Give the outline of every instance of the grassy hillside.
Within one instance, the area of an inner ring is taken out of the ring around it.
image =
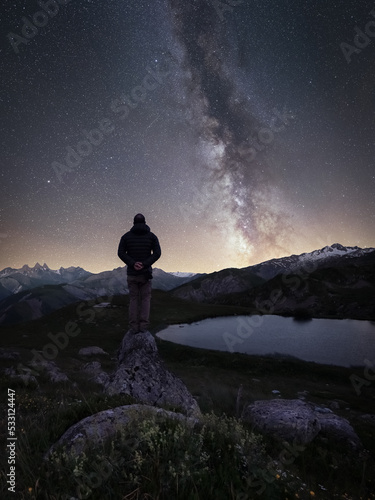
[[[23,349],[40,349],[49,342],[48,333],[64,332],[69,323],[76,323],[80,331],[79,335],[75,336],[61,354],[66,355],[73,355],[82,347],[89,345],[97,345],[110,352],[115,352],[123,335],[128,327],[128,295],[123,296],[105,297],[71,304],[35,321],[2,327],[0,331],[2,346],[6,346]],[[155,333],[170,324],[192,322],[211,317],[239,314],[247,314],[250,309],[245,307],[214,305],[192,303],[173,297],[170,293],[159,290],[153,290],[151,305],[151,321],[150,330]],[[111,308],[101,308],[95,306],[106,301],[110,303]]]
[[[109,353],[110,358],[97,358],[108,373],[116,367],[116,353],[127,326],[128,296],[102,298],[111,304],[110,308],[94,308],[101,300],[70,305],[48,316],[30,323],[2,328],[0,332],[2,347],[15,349],[21,353],[21,364],[31,359],[31,349],[41,350],[51,340],[48,334],[74,330],[78,334],[70,338],[67,346],[59,351],[54,361],[69,377],[72,383],[51,384],[43,374],[39,378],[39,388],[1,376],[1,414],[6,415],[6,389],[16,390],[18,451],[17,460],[17,495],[8,498],[35,499],[62,499],[73,498],[112,499],[227,499],[244,500],[248,498],[272,499],[317,498],[325,500],[336,498],[373,498],[375,470],[375,429],[362,418],[362,414],[374,412],[375,384],[367,380],[358,396],[351,382],[351,377],[364,378],[364,370],[326,366],[292,360],[204,350],[181,346],[157,339],[159,352],[167,367],[183,380],[207,417],[205,430],[196,430],[197,434],[187,434],[185,430],[157,422],[146,422],[134,431],[144,439],[137,462],[129,455],[129,450],[119,441],[115,450],[94,451],[90,459],[77,458],[74,464],[64,462],[43,464],[42,456],[67,428],[83,418],[104,409],[132,403],[132,398],[119,396],[109,397],[102,393],[101,387],[87,380],[78,369],[86,362],[77,355],[81,347],[97,345]],[[253,461],[266,460],[258,471],[266,489],[257,495],[257,488],[249,487],[236,461],[239,456],[231,454],[245,434],[253,430],[235,422],[244,406],[257,399],[272,399],[276,389],[283,398],[297,398],[302,392],[308,401],[325,406],[335,405],[335,412],[349,420],[368,450],[362,457],[324,442],[311,443],[288,467],[272,466],[272,460],[277,461],[282,449],[281,444],[269,438],[248,437],[252,447],[247,452]],[[191,322],[214,316],[248,313],[250,309],[237,306],[191,303],[177,299],[167,292],[153,290],[151,331],[155,333],[169,324]],[[106,463],[111,458],[111,474],[99,476],[100,482],[85,496],[82,489],[78,495],[74,471],[81,470],[81,480],[88,481],[94,464]],[[7,498],[4,472],[1,476],[3,498]],[[1,367],[14,366],[16,361],[2,359]],[[190,443],[198,443],[201,439],[202,447],[197,455]],[[0,426],[2,440],[6,435],[5,418]],[[222,461],[214,458],[220,449]],[[1,469],[7,470],[3,455]],[[130,472],[135,475],[131,481],[127,476]],[[171,469],[169,463],[176,464],[177,469]],[[258,449],[261,443],[265,454]],[[163,436],[170,436],[165,443]]]

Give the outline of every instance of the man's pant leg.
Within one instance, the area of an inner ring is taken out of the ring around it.
[[[139,320],[140,330],[144,331],[149,329],[149,325],[150,308],[151,296],[151,290],[152,286],[151,284],[151,280],[147,279],[145,282],[140,285],[140,315]]]
[[[139,284],[138,277],[134,276],[128,276],[127,280],[128,284],[129,294],[129,328],[135,332],[138,332],[140,328],[139,319],[139,308],[140,304],[139,295]]]
[[[150,280],[143,276],[128,276],[129,302],[129,328],[135,332],[142,330],[147,330],[149,326],[150,305],[151,297],[151,280]]]

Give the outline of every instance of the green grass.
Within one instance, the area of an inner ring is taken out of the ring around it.
[[[1,416],[6,412],[6,388],[16,389],[17,413],[17,494],[8,498],[60,500],[75,497],[98,499],[226,499],[245,500],[249,498],[271,499],[313,498],[325,499],[342,498],[362,499],[373,498],[375,470],[375,433],[372,427],[360,419],[360,413],[373,413],[375,398],[375,383],[364,386],[359,397],[350,382],[350,375],[363,376],[363,370],[321,365],[294,360],[197,349],[157,339],[159,353],[167,367],[183,380],[200,405],[206,424],[193,429],[181,427],[174,423],[148,419],[136,422],[130,430],[138,439],[139,447],[128,450],[129,441],[120,436],[101,450],[92,449],[86,456],[68,458],[62,454],[46,464],[42,458],[49,448],[69,427],[83,418],[102,410],[132,403],[129,397],[109,397],[103,394],[100,387],[87,381],[78,368],[83,362],[77,351],[86,345],[98,345],[111,355],[107,358],[97,358],[108,373],[116,367],[116,353],[127,325],[127,296],[110,298],[113,309],[92,309],[93,304],[68,306],[40,320],[1,329],[2,345],[20,351],[20,363],[26,365],[31,358],[30,349],[41,350],[49,342],[48,333],[63,332],[70,321],[76,323],[81,333],[71,338],[65,348],[59,351],[54,361],[62,370],[67,372],[72,384],[52,384],[44,375],[38,375],[40,388],[9,380],[5,375],[0,378]],[[279,460],[284,445],[268,437],[257,437],[250,428],[236,420],[245,406],[254,400],[274,398],[273,389],[279,390],[283,398],[295,399],[298,392],[307,391],[306,399],[317,404],[329,406],[333,400],[339,402],[339,409],[334,412],[349,419],[368,451],[362,456],[321,441],[311,443],[286,467]],[[193,322],[209,317],[249,312],[246,308],[191,303],[174,298],[166,292],[154,290],[151,315],[153,334],[169,324]],[[0,498],[6,498],[6,478],[2,472]],[[5,419],[1,418],[0,430],[3,439],[6,434]],[[4,453],[1,457],[1,471],[7,471]],[[15,361],[3,361],[2,366],[15,366]],[[246,434],[248,442],[246,449],[240,444]]]

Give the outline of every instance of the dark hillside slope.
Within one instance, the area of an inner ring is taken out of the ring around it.
[[[234,294],[224,294],[209,301],[212,303],[250,307],[256,312],[294,316],[345,318],[375,320],[375,264],[373,255],[368,255],[355,262],[348,260],[343,261],[340,266],[321,268],[309,274],[292,274],[279,275],[266,283],[246,292]]]
[[[262,284],[267,280],[258,276],[252,272],[250,268],[241,269],[229,268],[200,277],[188,283],[175,288],[171,294],[179,298],[201,302],[207,302],[216,297],[226,293],[233,293],[246,291]]]

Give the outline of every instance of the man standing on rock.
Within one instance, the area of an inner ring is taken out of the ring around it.
[[[144,332],[148,330],[150,309],[151,293],[152,264],[160,258],[161,254],[161,248],[157,236],[150,231],[150,227],[146,224],[145,217],[141,214],[137,214],[134,218],[134,224],[130,231],[124,234],[121,239],[119,244],[118,253],[119,258],[127,265],[127,278],[129,293],[129,331],[132,333]]]

